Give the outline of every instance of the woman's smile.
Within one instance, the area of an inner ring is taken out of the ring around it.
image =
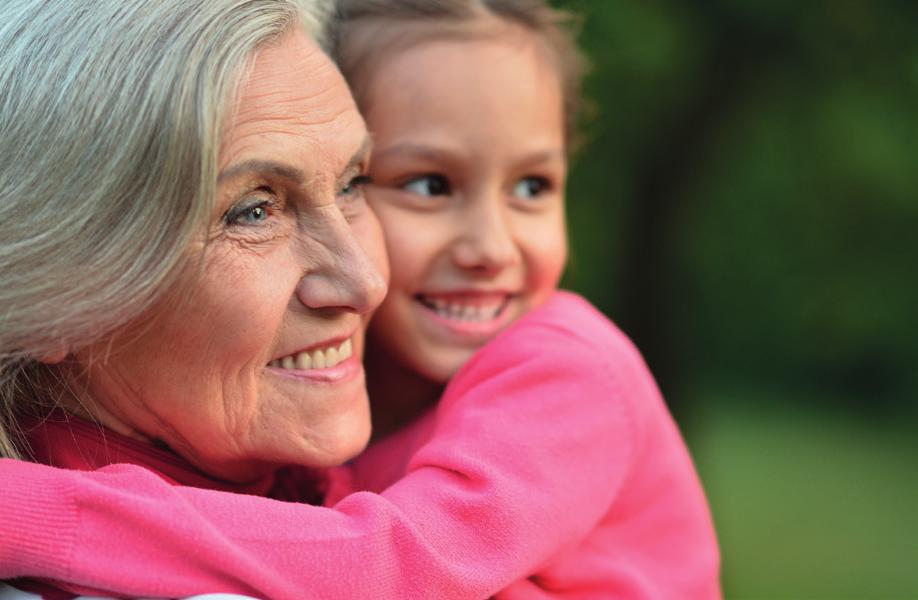
[[[281,464],[337,465],[363,449],[371,429],[362,363],[365,317],[379,305],[385,292],[385,253],[378,224],[363,198],[361,184],[370,149],[366,130],[341,76],[328,59],[302,32],[294,32],[278,44],[262,48],[242,85],[233,119],[225,126],[218,162],[217,190],[206,244],[193,255],[177,289],[152,308],[135,339],[114,349],[106,362],[91,362],[92,348],[87,355],[90,390],[118,420],[151,439],[156,438],[193,463],[227,480],[246,481]]]
[[[355,353],[354,348],[356,343],[353,334],[341,340],[340,338],[319,344],[309,348],[272,360],[268,365],[269,372],[279,376],[309,381],[342,382],[353,378],[361,374],[360,351]]]

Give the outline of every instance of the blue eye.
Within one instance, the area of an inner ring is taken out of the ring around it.
[[[514,196],[521,198],[536,198],[550,189],[550,183],[545,177],[531,176],[525,177],[516,182],[512,192]]]
[[[269,215],[269,207],[271,202],[267,200],[258,200],[258,201],[242,204],[232,208],[224,215],[224,221],[229,225],[251,225],[266,221]]]
[[[239,216],[238,220],[247,223],[253,223],[265,220],[268,214],[266,207],[262,205],[258,205],[247,209]]]
[[[364,186],[372,184],[373,181],[371,177],[367,175],[360,175],[355,177],[354,177],[339,191],[339,195],[352,195],[358,192]]]
[[[414,194],[425,196],[436,196],[449,195],[451,192],[449,181],[444,176],[436,174],[430,174],[417,177],[408,181],[402,185],[403,189]]]

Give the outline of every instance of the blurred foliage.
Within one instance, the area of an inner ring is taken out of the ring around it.
[[[911,274],[918,255],[918,95],[918,3],[902,1],[707,0],[692,3],[656,0],[572,0],[560,3],[583,16],[582,43],[594,66],[586,88],[595,110],[584,122],[586,142],[575,161],[568,186],[573,257],[567,285],[585,293],[628,331],[644,351],[680,411],[678,392],[698,381],[722,378],[804,386],[843,393],[853,407],[896,414],[913,409],[918,392],[917,278]]]
[[[918,4],[909,0],[679,0],[557,0],[583,17],[582,44],[593,66],[585,89],[594,109],[583,119],[585,141],[573,164],[568,188],[572,259],[565,285],[585,294],[616,321],[641,347],[689,441],[710,499],[723,550],[727,598],[917,598],[918,474],[914,468],[918,447],[913,431],[918,423],[918,277],[914,276],[918,253]]]

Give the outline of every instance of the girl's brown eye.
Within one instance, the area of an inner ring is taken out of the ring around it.
[[[428,174],[411,179],[400,186],[407,191],[422,196],[438,196],[449,195],[451,191],[450,183],[445,176],[437,174]]]
[[[550,183],[546,178],[537,176],[531,176],[520,179],[513,187],[513,195],[517,197],[526,199],[535,198],[539,196],[550,189]]]

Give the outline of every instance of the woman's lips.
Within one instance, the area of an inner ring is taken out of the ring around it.
[[[342,342],[326,346],[298,352],[270,362],[268,366],[275,368],[305,370],[319,370],[333,367],[352,356],[353,352],[353,343],[350,337]]]
[[[327,383],[339,383],[352,380],[363,372],[362,363],[355,354],[349,358],[340,362],[333,367],[326,367],[322,369],[311,369],[307,370],[278,368],[269,366],[268,371],[283,378],[314,383],[318,382]]]
[[[267,366],[273,373],[290,378],[304,380],[332,382],[337,382],[350,379],[362,371],[362,365],[354,350],[352,338],[348,338],[341,342],[298,352],[279,359],[272,360]]]

